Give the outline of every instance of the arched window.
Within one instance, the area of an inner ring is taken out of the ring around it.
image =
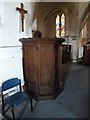
[[[57,15],[56,18],[56,37],[59,38],[61,36],[65,36],[65,15],[63,13],[61,16]]]
[[[66,15],[62,14],[61,19],[61,36],[64,36],[65,34],[65,16]]]
[[[60,17],[61,16],[57,15],[56,20],[56,37],[59,38],[60,36]]]

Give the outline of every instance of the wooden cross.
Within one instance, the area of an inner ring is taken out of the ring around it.
[[[24,14],[28,13],[27,12],[27,10],[24,10],[24,6],[22,2],[21,4],[21,8],[16,7],[16,11],[17,9],[19,11],[21,15],[22,27],[22,32],[24,32]]]

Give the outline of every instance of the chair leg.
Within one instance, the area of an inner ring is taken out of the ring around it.
[[[5,113],[5,105],[6,104],[2,103],[2,114],[4,117]]]
[[[15,120],[14,108],[13,106],[11,107],[12,113],[13,120]]]
[[[30,102],[31,108],[31,113],[33,111],[33,107],[32,98],[30,98]]]

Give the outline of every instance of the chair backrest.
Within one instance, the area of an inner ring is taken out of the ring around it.
[[[19,85],[21,91],[21,80],[17,78],[11,78],[13,79],[8,79],[8,80],[2,83],[2,91],[4,91],[14,87]]]

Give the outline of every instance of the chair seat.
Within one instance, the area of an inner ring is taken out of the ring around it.
[[[16,106],[23,102],[24,101],[30,97],[25,93],[23,92],[18,92],[14,94],[15,95],[10,96],[7,98],[5,98],[6,103],[12,106]]]
[[[9,79],[3,82],[1,88],[2,103],[2,113],[5,118],[9,120],[10,119],[11,119],[9,115],[8,117],[8,113],[9,109],[11,109],[12,117],[13,120],[17,120],[16,119],[14,108],[23,102],[27,100],[31,101],[30,102],[31,110],[32,113],[33,109],[32,98],[27,94],[23,91],[22,90],[21,84],[21,80],[17,78],[13,78]],[[6,96],[6,94],[4,92],[8,90],[11,90],[12,88],[16,88],[16,93],[10,94],[8,95],[10,96]],[[17,88],[18,86],[18,90],[17,92]]]

